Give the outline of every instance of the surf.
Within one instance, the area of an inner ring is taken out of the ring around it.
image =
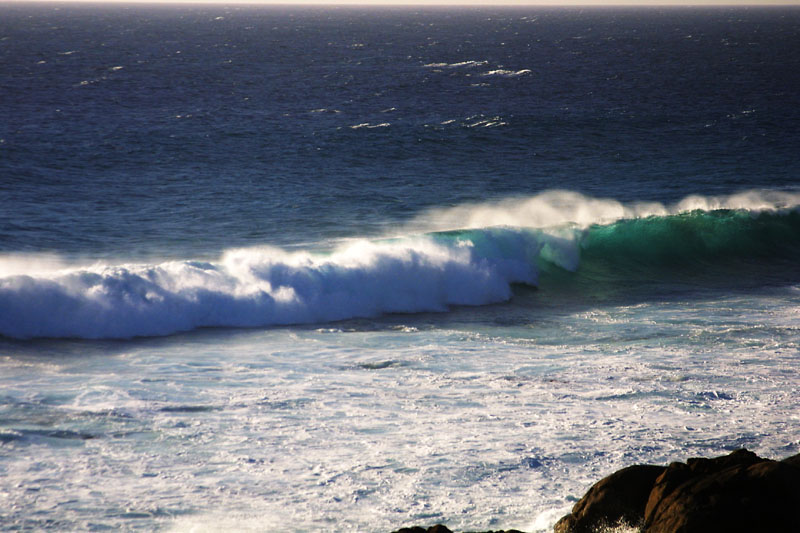
[[[0,279],[0,334],[18,338],[53,337],[110,338],[163,335],[205,327],[250,327],[329,322],[354,317],[369,317],[387,313],[407,313],[444,310],[453,305],[478,305],[510,299],[512,283],[536,283],[536,269],[530,257],[535,257],[539,243],[521,233],[503,231],[495,238],[487,236],[483,251],[463,238],[447,245],[425,235],[392,242],[357,241],[328,253],[290,252],[275,248],[230,249],[217,262],[175,261],[152,265],[94,265],[36,275],[16,275]]]
[[[690,197],[672,207],[651,203],[633,205],[558,191],[520,200],[455,208],[425,215],[429,231],[371,240],[353,240],[328,249],[289,251],[273,247],[240,248],[226,251],[216,261],[183,260],[149,264],[72,263],[47,254],[38,265],[35,256],[0,258],[0,335],[15,338],[124,338],[167,335],[207,327],[262,327],[320,323],[398,313],[443,312],[455,306],[478,306],[511,300],[516,284],[541,287],[581,283],[601,292],[604,284],[652,282],[680,275],[707,280],[719,273],[755,276],[779,263],[790,273],[800,256],[800,195],[755,192],[722,199]],[[454,213],[472,213],[458,229],[439,229],[453,222]]]

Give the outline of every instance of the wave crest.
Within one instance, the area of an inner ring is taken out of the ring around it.
[[[551,190],[526,198],[515,198],[483,203],[465,204],[449,208],[429,210],[412,220],[402,231],[411,233],[501,226],[533,228],[547,228],[566,225],[575,225],[584,229],[593,224],[607,224],[624,219],[674,215],[695,210],[737,209],[751,211],[772,211],[800,207],[800,192],[761,190],[748,191],[730,195],[710,196],[691,195],[674,204],[665,204],[658,202],[621,202],[615,199],[591,197],[577,192],[561,190]]]
[[[672,267],[716,272],[718,266],[756,262],[755,277],[779,261],[794,266],[800,257],[800,194],[764,191],[717,197],[692,196],[671,206],[655,203],[626,204],[565,191],[551,191],[534,197],[432,211],[413,222],[417,236],[370,241],[356,241],[326,253],[292,252],[269,247],[228,250],[216,262],[172,261],[158,264],[76,265],[53,256],[0,256],[0,334],[9,337],[112,338],[163,335],[205,327],[249,327],[315,323],[401,312],[443,311],[454,305],[482,305],[510,299],[513,283],[537,284],[540,273],[565,272],[576,281],[627,283],[639,278],[651,281],[669,278]]]
[[[325,255],[266,248],[233,250],[225,253],[219,262],[169,262],[156,265],[100,265],[33,276],[17,275],[0,279],[0,334],[15,338],[52,337],[115,338],[162,335],[204,327],[248,327],[323,322],[397,312],[444,311],[451,305],[480,305],[510,298],[512,282],[535,283],[537,272],[529,257],[535,257],[540,246],[537,239],[507,232],[496,239],[488,238],[483,251],[467,239],[438,242],[429,237],[377,243],[361,241]],[[501,245],[511,255],[496,253],[497,240],[512,239],[514,245]]]

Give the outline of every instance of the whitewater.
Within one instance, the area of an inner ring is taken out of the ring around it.
[[[0,257],[0,334],[18,338],[124,338],[170,334],[205,327],[247,327],[318,323],[396,313],[443,311],[454,305],[483,305],[509,300],[513,284],[538,285],[539,264],[545,262],[575,273],[582,250],[588,247],[594,235],[614,226],[640,250],[628,250],[632,262],[646,259],[663,239],[669,247],[677,239],[699,240],[697,251],[680,250],[687,244],[674,245],[671,254],[694,253],[698,261],[739,249],[743,255],[755,251],[749,242],[759,230],[758,213],[769,212],[789,226],[762,246],[776,246],[767,253],[797,252],[797,215],[800,193],[769,191],[751,191],[723,197],[690,196],[670,207],[654,202],[626,205],[615,200],[593,198],[572,192],[550,191],[525,199],[512,199],[488,204],[463,206],[427,212],[408,224],[420,234],[376,240],[355,240],[326,251],[286,251],[271,247],[227,250],[218,261],[173,261],[157,264],[102,264],[53,267],[58,258]],[[707,214],[732,209],[749,215],[751,227],[723,227],[735,221],[720,219],[716,227],[700,226],[683,228],[683,234],[670,235],[669,222],[684,213]],[[666,226],[647,235],[621,225],[636,220]],[[36,273],[38,263],[47,270]]]
[[[475,8],[70,4],[11,2],[0,9],[0,531],[117,531],[390,532],[404,526],[443,523],[456,532],[503,529],[545,533],[597,479],[633,463],[663,464],[747,447],[765,458],[800,453],[800,158],[800,53],[800,10],[793,8]]]

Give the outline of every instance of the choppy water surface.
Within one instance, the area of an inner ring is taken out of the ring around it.
[[[800,10],[794,9],[387,9],[5,5],[0,6],[0,113],[0,477],[0,530],[389,531],[403,525],[444,523],[453,529],[547,530],[597,478],[633,462],[663,463],[745,447],[772,458],[799,452],[800,194],[797,178]]]

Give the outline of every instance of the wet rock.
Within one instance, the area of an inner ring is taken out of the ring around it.
[[[574,507],[571,513],[560,520],[554,527],[556,533],[588,533],[623,524],[639,528],[644,533],[706,533],[710,531],[745,532],[761,531],[782,532],[800,532],[800,454],[778,461],[761,458],[748,450],[737,450],[728,455],[709,459],[690,459],[685,463],[675,462],[666,467],[638,465],[620,470],[595,484]]]
[[[637,525],[643,521],[645,507],[655,481],[666,469],[666,467],[649,465],[633,465],[618,471],[602,479],[589,489],[585,496],[576,503],[570,514],[562,518],[554,527],[555,533],[590,533],[607,526],[613,526],[621,523]]]
[[[728,455],[709,459],[703,458],[689,458],[686,463],[676,462],[670,464],[663,473],[654,483],[644,510],[644,516],[651,516],[659,504],[668,496],[679,487],[690,480],[713,474],[731,466],[742,465],[748,466],[765,460],[745,449],[735,451]]]
[[[518,530],[512,529],[510,530],[490,530],[482,532],[464,532],[467,533],[525,533],[523,532]]]
[[[742,454],[733,458],[733,453],[724,461],[697,463],[687,462],[687,467],[673,470],[671,465],[657,481],[648,502],[645,514],[645,532],[650,533],[687,533],[712,531],[743,532],[763,531],[782,532],[800,531],[800,514],[796,513],[800,505],[800,469],[789,462],[780,462],[762,459],[747,451],[750,456]]]
[[[392,533],[453,533],[452,531],[442,524],[437,524],[426,529],[422,527],[418,526],[407,528],[403,528]],[[499,530],[497,531],[471,532],[469,533],[524,533],[517,530]]]
[[[454,533],[445,526],[441,524],[436,524],[436,525],[425,528],[418,526],[402,528],[392,533]]]
[[[782,462],[785,463],[789,464],[798,468],[800,468],[800,454],[798,454],[784,459]]]
[[[510,530],[491,530],[480,532],[464,532],[467,533],[524,533],[521,531],[513,529],[512,529]]]

